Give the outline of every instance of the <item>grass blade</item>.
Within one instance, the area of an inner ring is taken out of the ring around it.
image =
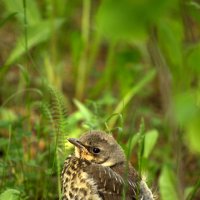
[[[151,70],[141,81],[132,88],[130,90],[125,96],[119,103],[114,111],[114,113],[121,113],[123,110],[127,105],[133,97],[135,95],[139,92],[140,92],[142,88],[150,82],[154,77],[156,72],[154,71],[156,70]],[[110,120],[109,126],[111,130],[113,128],[116,122],[117,118],[112,118],[112,120]]]

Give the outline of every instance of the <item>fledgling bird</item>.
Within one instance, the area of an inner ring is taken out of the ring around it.
[[[106,133],[102,131],[90,131],[85,134],[79,139],[71,138],[67,140],[75,146],[75,151],[74,155],[70,156],[65,160],[64,165],[62,172],[61,178],[62,186],[62,199],[65,200],[120,200],[124,199],[129,200],[153,200],[154,198],[152,193],[145,182],[141,178],[136,171],[129,162],[127,165],[126,157],[121,147],[111,135]]]

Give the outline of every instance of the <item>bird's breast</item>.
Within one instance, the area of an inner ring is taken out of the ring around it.
[[[87,173],[83,171],[83,168],[87,167],[88,163],[75,157],[70,157],[65,161],[64,165],[61,178],[62,180],[62,191],[63,195],[62,199],[65,200],[102,200],[99,196],[97,191],[97,187],[95,182],[92,177],[90,177]]]

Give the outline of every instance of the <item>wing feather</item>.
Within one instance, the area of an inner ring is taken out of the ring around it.
[[[121,200],[124,192],[125,194],[126,192],[126,200],[135,200],[138,192],[137,185],[137,184],[132,181],[128,176],[127,181],[124,180],[124,178],[110,168],[109,167],[105,167],[101,165],[96,164],[92,164],[86,167],[85,170],[94,180],[94,181],[98,183],[97,186],[98,191],[103,200],[113,200],[113,199],[117,200]]]

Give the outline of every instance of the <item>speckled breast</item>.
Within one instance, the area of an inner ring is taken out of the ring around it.
[[[82,160],[78,158],[69,156],[65,161],[61,177],[62,187],[62,195],[63,193],[62,199],[65,200],[101,200],[103,199],[99,197],[96,184],[92,178],[91,176],[90,178],[86,172],[84,172],[84,168],[86,168],[88,164],[87,162]]]

